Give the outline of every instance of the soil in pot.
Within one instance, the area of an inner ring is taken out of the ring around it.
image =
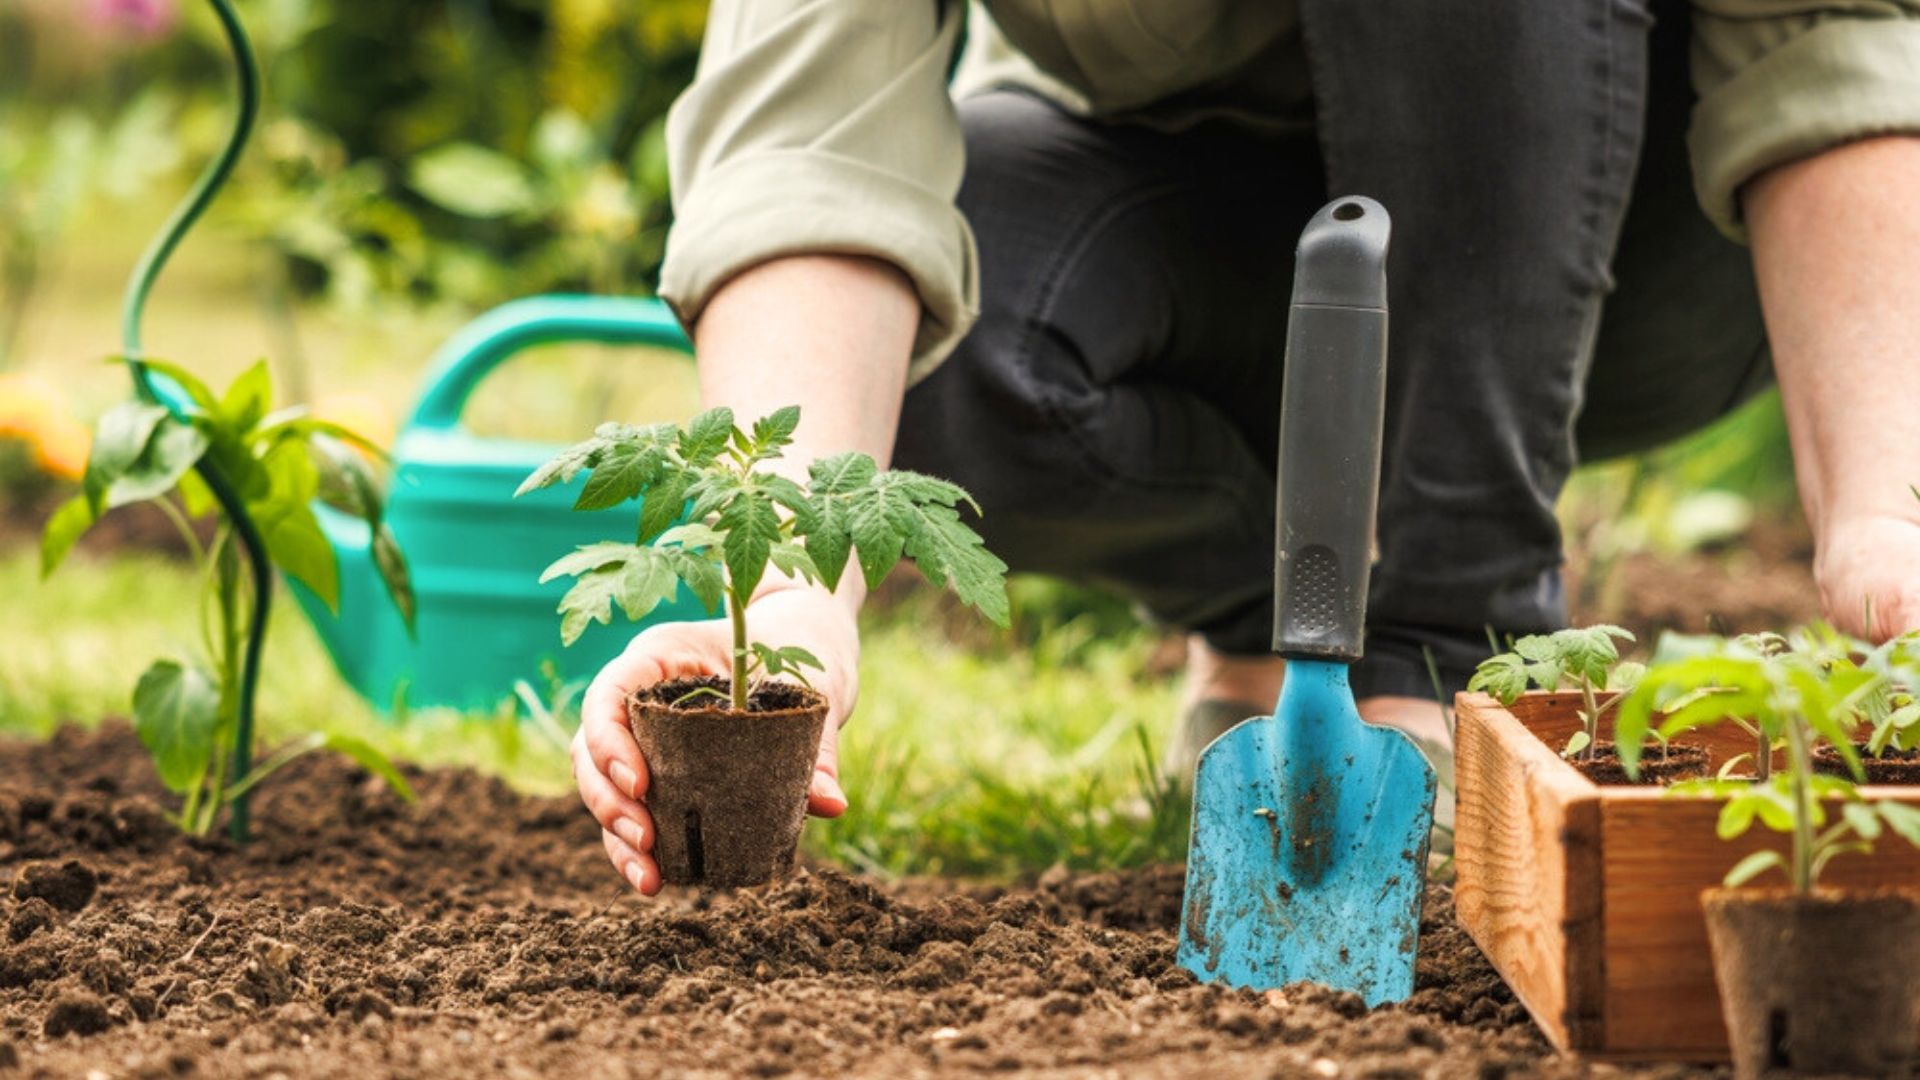
[[[1742,1080],[1786,1072],[1894,1077],[1909,1077],[1915,1045],[1914,1020],[1920,1013],[1920,915],[1920,892],[1887,890],[1852,893],[1821,889],[1806,897],[1785,889],[1712,889],[1703,895],[1717,978],[1737,1074]]]
[[[1582,753],[1568,759],[1568,763],[1594,783],[1606,786],[1665,786],[1679,781],[1707,776],[1711,761],[1706,751],[1700,747],[1671,745],[1662,749],[1651,749],[1643,752],[1639,765],[1639,779],[1628,778],[1613,742],[1601,741],[1594,744],[1591,759]]]
[[[730,684],[722,677],[671,680],[629,696],[629,725],[650,769],[647,804],[656,828],[653,854],[666,884],[736,887],[767,882],[790,871],[805,816],[805,798],[823,731],[828,702],[819,693],[789,683],[765,681],[751,693],[747,712],[736,712],[725,698]],[[695,692],[705,688],[724,696]]]
[[[1889,747],[1880,757],[1872,756],[1864,745],[1856,742],[1854,747],[1862,762],[1867,783],[1882,785],[1920,785],[1920,749],[1904,751]],[[1852,775],[1839,753],[1829,746],[1821,745],[1814,749],[1814,767],[1817,772],[1851,779]]]

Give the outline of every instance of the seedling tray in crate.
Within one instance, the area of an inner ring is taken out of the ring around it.
[[[1716,837],[1717,799],[1667,797],[1660,788],[1597,786],[1560,758],[1557,751],[1578,728],[1579,694],[1535,692],[1505,708],[1487,694],[1461,694],[1457,700],[1456,908],[1459,919],[1557,1048],[1607,1060],[1726,1060],[1727,1047],[1699,894],[1748,853],[1770,845],[1785,850],[1785,839],[1758,828],[1733,843]],[[1894,839],[1883,839],[1871,857],[1843,856],[1831,865],[1823,882],[1840,887],[1920,886],[1920,852]],[[1735,728],[1705,730],[1675,741],[1707,748],[1715,767],[1752,746]],[[1920,807],[1920,786],[1860,788],[1866,798],[1893,798]]]

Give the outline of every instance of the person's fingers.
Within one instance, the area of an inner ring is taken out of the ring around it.
[[[817,817],[832,818],[840,816],[848,808],[848,800],[838,781],[838,727],[829,721],[823,736],[813,775],[810,781],[807,799],[809,813]]]
[[[618,788],[615,782],[601,772],[587,752],[580,740],[576,739],[573,766],[574,779],[583,803],[603,829],[619,837],[636,852],[643,853],[651,850],[653,827],[650,816],[643,804]]]
[[[652,896],[658,893],[661,887],[661,879],[657,866],[651,858],[635,850],[618,836],[611,832],[602,831],[603,847],[610,861],[635,890],[645,896]]]

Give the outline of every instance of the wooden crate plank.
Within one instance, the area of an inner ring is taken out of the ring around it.
[[[1490,697],[1469,694],[1460,699],[1457,710],[1456,908],[1459,919],[1554,1044],[1564,1050],[1601,1046],[1604,975],[1602,952],[1599,810],[1593,787],[1575,774],[1571,783],[1557,758]]]

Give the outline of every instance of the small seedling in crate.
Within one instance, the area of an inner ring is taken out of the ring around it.
[[[1604,715],[1618,704],[1621,693],[1631,688],[1645,669],[1639,663],[1620,661],[1618,641],[1633,642],[1633,634],[1618,626],[1599,624],[1587,627],[1563,629],[1550,634],[1526,636],[1512,642],[1511,649],[1481,663],[1469,683],[1469,690],[1488,693],[1509,706],[1531,687],[1552,691],[1570,687],[1579,690],[1583,699],[1579,713],[1583,728],[1571,737],[1561,752],[1563,757],[1592,761],[1598,746],[1599,724]],[[1613,694],[1602,703],[1600,693]]]
[[[148,360],[145,366],[177,383],[193,404],[183,417],[151,402],[129,401],[110,409],[98,422],[79,494],[55,510],[42,535],[42,575],[53,573],[82,535],[110,510],[144,501],[161,510],[177,527],[207,586],[199,621],[203,660],[156,660],[139,678],[133,697],[134,726],[164,785],[184,799],[177,821],[183,830],[199,836],[210,831],[223,808],[232,805],[271,773],[303,754],[324,748],[348,755],[407,799],[413,798],[405,780],[378,750],[359,738],[331,733],[312,732],[251,765],[250,737],[239,722],[243,660],[253,590],[234,528],[194,467],[209,458],[239,494],[275,566],[336,607],[340,568],[310,504],[316,497],[366,522],[372,532],[371,554],[391,597],[411,627],[414,602],[404,557],[384,518],[384,495],[363,453],[380,453],[352,431],[294,409],[271,412],[272,387],[266,364],[255,364],[220,395],[178,365]],[[218,518],[209,543],[203,545],[192,520],[212,513]]]

